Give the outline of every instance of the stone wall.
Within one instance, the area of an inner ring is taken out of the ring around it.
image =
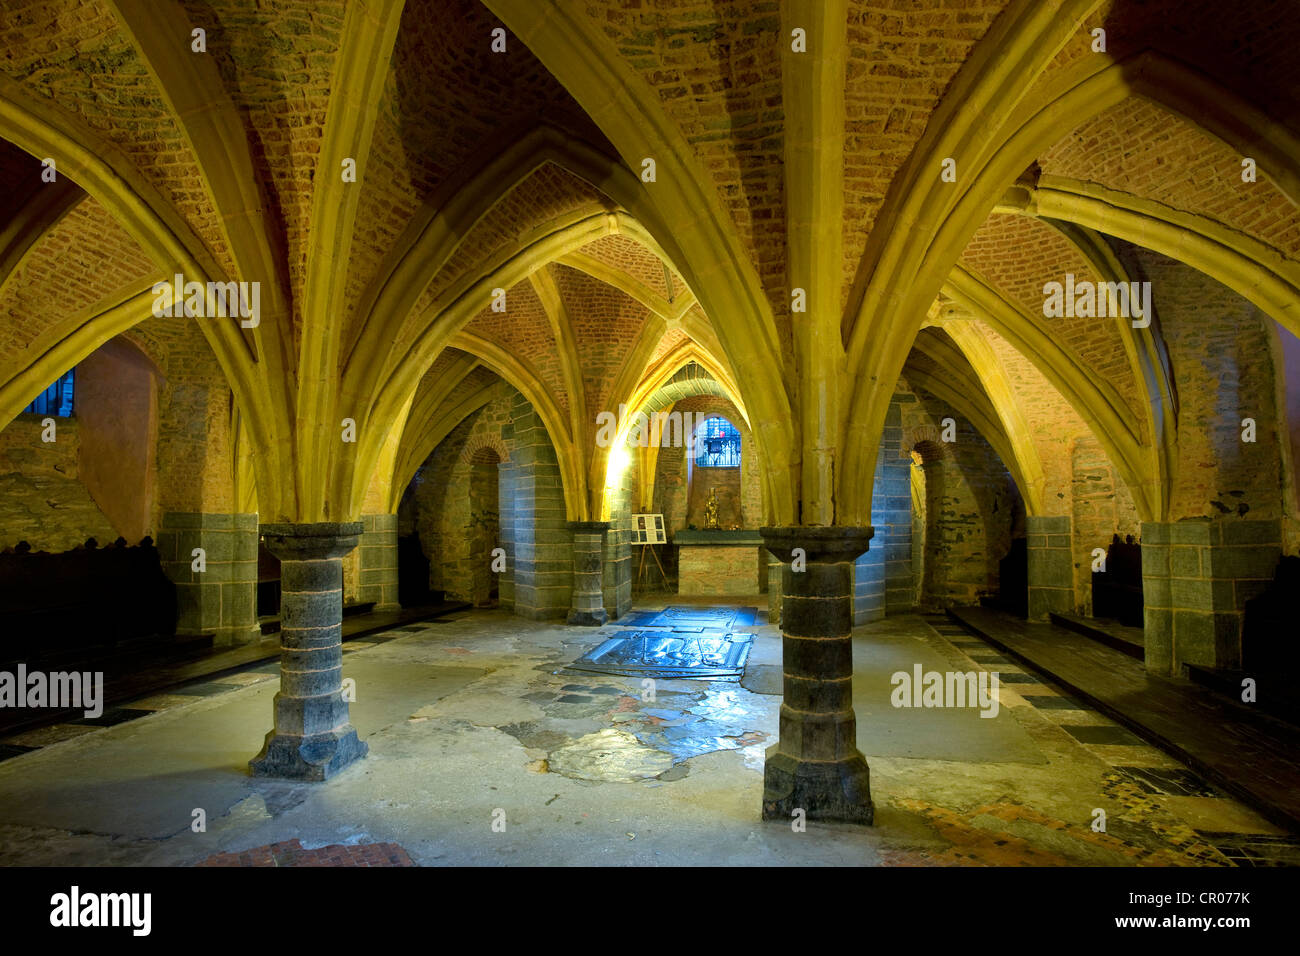
[[[169,512],[164,515],[157,543],[163,570],[176,586],[178,619],[177,634],[212,634],[216,645],[243,644],[260,638],[256,612],[256,587],[258,567],[258,517],[254,514],[226,514]],[[195,549],[203,549],[204,570],[195,570]]]
[[[692,595],[751,596],[761,592],[760,576],[766,577],[768,570],[768,551],[758,546],[697,545],[682,546],[679,551],[679,593]]]
[[[42,442],[42,416],[20,415],[0,432],[0,548],[16,546],[20,541],[27,541],[33,549],[57,553],[77,547],[93,536],[101,546],[110,543],[119,536],[77,476],[80,445],[79,425],[76,419],[56,419],[56,442]]]
[[[1281,521],[1225,517],[1189,519],[1173,523],[1144,523],[1142,527],[1142,556],[1146,666],[1153,673],[1181,675],[1188,664],[1232,670],[1240,667],[1242,622],[1245,603],[1270,585],[1281,553]]]
[[[910,471],[911,459],[902,448],[902,413],[905,406],[916,403],[916,395],[900,392],[895,395],[887,414],[873,489],[872,522],[875,531],[869,549],[877,552],[884,561],[884,609],[886,614],[906,613],[915,607],[915,592],[912,571]]]
[[[1028,615],[1030,620],[1045,620],[1050,613],[1073,613],[1076,609],[1075,575],[1073,556],[1074,539],[1071,534],[1071,519],[1066,516],[1028,516],[1026,520],[1028,591]]]
[[[159,527],[162,513],[171,512],[234,513],[232,421],[233,396],[222,371],[195,318],[148,318],[123,335],[155,364],[160,374],[157,396],[158,420],[155,455],[157,479],[153,527]]]
[[[363,603],[374,603],[376,612],[398,610],[397,520],[396,514],[368,514],[362,516],[363,531],[357,550],[359,568],[356,600]]]
[[[917,603],[929,607],[976,605],[982,596],[996,593],[999,586],[999,562],[1008,552],[1012,535],[1023,515],[1023,502],[1003,462],[979,432],[951,407],[927,393],[916,390],[917,402],[900,404],[903,442],[900,452],[920,451],[924,463],[925,515],[922,565],[923,575],[917,586]],[[901,468],[896,484],[906,497],[910,537],[911,501],[910,472]],[[951,417],[956,423],[955,442],[942,442],[942,419]],[[910,458],[902,464],[910,469]],[[909,565],[911,545],[908,540]]]
[[[430,560],[430,588],[456,600],[484,603],[495,586],[498,605],[533,619],[560,619],[568,614],[572,579],[571,533],[568,529],[558,459],[541,419],[522,395],[510,388],[452,430],[419,468],[398,509],[397,524],[399,534],[418,533],[422,548]],[[493,548],[500,547],[506,552],[506,572],[491,572]],[[485,493],[492,485],[495,471],[496,496]]]
[[[1152,284],[1153,300],[1176,377],[1179,402],[1177,469],[1170,518],[1233,516],[1272,519],[1282,517],[1283,487],[1280,442],[1290,437],[1280,435],[1270,321],[1256,306],[1202,273],[1166,257],[1139,250],[1141,266]],[[1242,419],[1249,417],[1256,421],[1256,440],[1252,444],[1242,441]]]
[[[508,426],[515,397],[509,393],[483,407],[453,429],[420,468],[413,482],[415,505],[411,522],[430,561],[430,588],[445,592],[448,599],[487,604],[494,586],[500,592],[500,576],[491,571],[491,551],[501,545],[501,503],[510,486],[499,459],[503,451],[510,458],[509,445],[502,435]]]

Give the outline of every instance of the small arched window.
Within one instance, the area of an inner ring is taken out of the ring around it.
[[[26,413],[65,418],[73,417],[74,370],[69,370],[40,394],[36,399],[23,410]]]
[[[741,461],[741,436],[736,427],[725,418],[718,416],[711,416],[698,426],[695,436],[695,466],[700,467],[739,468]]]

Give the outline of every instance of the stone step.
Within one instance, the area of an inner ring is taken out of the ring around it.
[[[1080,615],[1052,612],[1049,617],[1052,622],[1128,655],[1140,661],[1145,661],[1144,635],[1142,629],[1128,627],[1117,622],[1105,619],[1088,618]]]
[[[1300,833],[1300,729],[1249,706],[1191,682],[1149,675],[1143,664],[1124,653],[1055,624],[1029,622],[986,608],[952,608],[948,616],[1019,663],[1058,684],[1069,693],[1183,763],[1221,789],[1249,805],[1277,825]]]

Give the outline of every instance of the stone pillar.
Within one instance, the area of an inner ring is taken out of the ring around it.
[[[852,589],[853,627],[884,619],[886,612],[886,568],[884,550],[868,550],[859,555],[852,565]]]
[[[1162,675],[1183,676],[1187,663],[1218,669],[1237,669],[1241,662],[1241,639],[1245,602],[1269,587],[1282,552],[1282,527],[1278,520],[1245,520],[1233,517],[1216,520],[1201,518],[1169,523],[1143,522],[1141,538],[1143,587],[1145,664],[1149,672]]]
[[[888,409],[873,489],[872,521],[875,531],[873,552],[883,553],[884,614],[908,613],[914,609],[915,601],[911,562],[912,507],[911,492],[911,459],[902,452],[902,403],[916,403],[915,395],[896,394]]]
[[[512,410],[511,482],[515,492],[513,507],[513,554],[508,553],[514,578],[513,603],[515,614],[534,620],[563,620],[572,604],[572,536],[566,527],[566,508],[558,459],[543,422],[522,395],[517,395]]]
[[[329,778],[368,751],[349,721],[349,707],[342,695],[341,633],[342,629],[342,557],[356,547],[363,528],[361,521],[349,523],[271,524],[262,527],[268,549],[281,560],[281,687],[274,700],[275,727],[267,736],[261,753],[249,763],[254,775],[319,781]]]
[[[609,530],[605,537],[603,561],[603,594],[604,606],[609,617],[617,621],[631,609],[632,599],[633,554],[630,542],[630,534],[631,514],[622,516],[617,522],[611,522]],[[658,575],[658,566],[654,566],[653,573]]]
[[[1050,613],[1073,613],[1075,609],[1071,528],[1071,519],[1067,516],[1028,516],[1026,520],[1028,596],[1028,616],[1030,620],[1046,620]]]
[[[875,547],[859,555],[855,563],[853,581],[853,625],[857,626],[883,619],[887,613],[906,613],[914,607],[911,565],[911,517],[910,458],[902,457],[901,401],[916,401],[912,395],[895,395],[888,409],[874,470],[872,512]]]
[[[506,570],[498,575],[498,607],[512,613],[515,609],[515,584],[516,532],[515,503],[518,492],[518,483],[513,460],[505,460],[498,465],[498,504],[500,545],[506,553]],[[502,426],[502,436],[509,446],[514,447],[513,425],[508,423]]]
[[[768,575],[768,624],[779,625],[781,621],[781,613],[783,590],[783,565],[776,557],[769,555],[767,571]]]
[[[573,580],[571,604],[566,623],[583,626],[601,626],[607,621],[607,613],[604,606],[603,581],[603,566],[604,534],[610,526],[610,522],[600,521],[568,522],[568,528],[573,534]]]
[[[855,559],[867,549],[874,530],[862,527],[808,527],[761,528],[765,547],[784,564],[782,610],[784,697],[780,712],[778,742],[766,751],[762,818],[789,821],[793,810],[802,808],[809,819],[871,824],[873,817],[868,765],[856,745],[856,721],[852,704],[852,666],[853,568]],[[795,548],[804,549],[805,571],[793,571],[790,564]]]
[[[398,595],[397,526],[397,514],[362,515],[363,532],[360,541],[359,584],[357,598],[360,603],[373,602],[375,612],[392,612],[400,610]]]
[[[157,544],[164,573],[175,583],[177,596],[177,635],[184,636],[212,634],[214,646],[246,644],[261,639],[256,610],[258,551],[258,519],[256,514],[224,514],[167,512],[163,516]],[[196,570],[194,549],[203,549],[203,570]]]

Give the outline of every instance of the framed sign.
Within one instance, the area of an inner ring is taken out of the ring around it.
[[[639,514],[633,515],[633,522],[631,544],[657,544],[666,543],[666,533],[663,521],[663,514]]]

